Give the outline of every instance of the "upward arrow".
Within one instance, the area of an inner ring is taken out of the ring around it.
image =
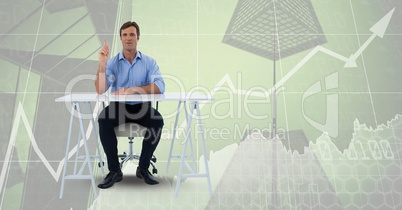
[[[388,26],[391,18],[395,9],[395,8],[393,9],[379,21],[373,26],[370,29],[373,33],[381,38],[383,38],[383,37]]]
[[[320,52],[325,53],[346,63],[345,67],[357,67],[355,60],[372,41],[376,36],[383,37],[388,26],[390,20],[392,16],[395,9],[394,8],[371,28],[370,29],[373,33],[369,39],[357,50],[355,54],[353,54],[348,58],[332,51],[327,49],[320,46],[315,47],[313,50],[294,67],[283,77],[272,87],[266,92],[271,95],[276,87],[276,89],[283,85],[290,78],[306,63],[317,53]]]
[[[355,62],[355,61],[362,53],[367,47],[374,39],[377,36],[381,38],[383,38],[383,37],[388,26],[391,18],[395,9],[394,7],[388,14],[387,14],[379,21],[373,26],[369,29],[373,34],[370,37],[356,52],[350,56],[349,60],[344,67],[356,67]]]

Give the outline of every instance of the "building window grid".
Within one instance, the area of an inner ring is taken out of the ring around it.
[[[247,36],[231,36],[230,39],[237,41],[240,43],[231,42],[244,49],[248,49],[257,54],[262,53],[265,55],[273,55],[270,52],[274,45],[272,39],[272,34],[274,30],[269,30],[276,27],[272,20],[274,10],[268,10],[263,13],[259,13],[267,7],[261,6],[262,2],[244,1],[242,7],[234,18],[234,23],[229,29],[231,33],[244,34]],[[305,1],[297,2],[301,4],[292,4],[292,1],[283,1],[277,8],[277,16],[280,17],[278,21],[280,28],[277,30],[283,33],[280,37],[282,49],[284,50],[283,55],[290,55],[296,52],[301,47],[306,48],[306,42],[308,46],[318,44],[323,41],[322,37],[311,35],[312,34],[317,34],[321,29],[317,24],[314,16],[311,16],[310,8]],[[251,22],[249,21],[256,15],[260,16]],[[285,10],[280,7],[291,8],[294,10]],[[268,5],[272,3],[272,2],[263,1]],[[259,9],[253,11],[253,8]],[[300,11],[298,12],[291,12],[293,11]],[[301,21],[294,21],[298,19]],[[243,25],[247,23],[244,27]]]

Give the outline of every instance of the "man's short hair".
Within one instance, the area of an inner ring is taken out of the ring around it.
[[[133,21],[129,21],[125,23],[121,26],[120,31],[120,36],[121,38],[121,34],[122,30],[123,30],[130,27],[134,27],[136,28],[137,36],[138,38],[140,35],[140,29],[137,23]]]

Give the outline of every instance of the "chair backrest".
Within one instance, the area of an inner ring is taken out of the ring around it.
[[[146,133],[147,128],[140,125],[136,123],[124,123],[114,128],[116,135],[116,136],[129,137],[140,137],[145,136],[145,131]]]

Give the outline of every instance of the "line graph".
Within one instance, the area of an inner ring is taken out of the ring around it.
[[[359,208],[373,208],[369,205],[381,205],[400,206],[400,188],[391,186],[398,186],[402,179],[399,174],[401,169],[400,155],[402,150],[400,141],[401,133],[393,131],[401,129],[401,115],[397,115],[385,123],[374,128],[370,128],[356,120],[354,122],[354,134],[347,149],[339,150],[328,135],[323,134],[317,138],[316,142],[310,142],[302,148],[302,154],[297,150],[293,151],[280,141],[276,142],[276,148],[258,129],[253,135],[249,135],[238,144],[234,143],[236,150],[229,154],[220,154],[220,150],[215,153],[223,157],[231,157],[227,167],[215,188],[215,192],[208,205],[208,209],[216,209],[230,206],[234,203],[243,206],[253,202],[253,197],[257,208],[266,209],[276,205],[269,200],[273,193],[269,185],[260,184],[272,181],[274,177],[262,170],[255,170],[262,167],[268,171],[273,170],[269,155],[274,150],[278,152],[278,156],[283,163],[278,169],[278,176],[276,180],[279,184],[277,195],[281,201],[278,205],[281,209],[309,209],[317,207],[324,209],[345,208],[356,208],[356,202]],[[239,178],[239,168],[254,172],[250,174],[244,174]],[[236,198],[250,196],[250,200],[245,201]],[[211,153],[211,162],[218,162],[222,159],[212,159],[214,157]],[[256,190],[264,195],[260,197],[254,196]],[[298,200],[302,197],[306,198],[307,203]],[[372,199],[363,199],[368,195],[372,196]],[[251,183],[247,180],[259,180]],[[351,195],[356,197],[353,199],[348,199]],[[311,186],[316,188],[310,191]],[[250,160],[255,163],[250,165]],[[233,190],[235,185],[237,190]],[[393,198],[396,202],[391,202]]]
[[[320,46],[315,47],[311,52],[307,55],[294,67],[282,78],[277,82],[275,86],[269,89],[267,93],[270,94],[276,89],[283,85],[287,81],[305,64],[317,53],[320,52],[327,54],[333,57],[345,62],[345,67],[350,68],[357,67],[356,60],[363,52],[374,39],[374,38],[378,36],[382,39],[388,26],[391,18],[394,12],[395,8],[394,8],[386,15],[371,28],[369,29],[374,33],[370,37],[353,55],[348,58],[333,51]]]
[[[344,68],[352,68],[357,67],[356,60],[367,48],[371,44],[373,40],[377,37],[383,38],[388,27],[390,21],[395,10],[395,7],[375,24],[369,29],[372,33],[370,37],[366,41],[358,50],[349,57],[347,57],[331,50],[321,46],[317,46],[314,48],[301,60],[283,77],[276,83],[276,85],[264,92],[251,92],[248,90],[238,89],[235,85],[229,74],[225,74],[216,84],[212,89],[210,93],[211,96],[214,96],[219,90],[223,89],[225,84],[227,84],[227,88],[232,91],[233,94],[242,95],[248,94],[252,96],[264,98],[268,98],[273,92],[273,90],[277,89],[277,95],[280,91],[282,86],[293,76],[311,59],[318,53],[323,53],[328,55],[341,61],[345,62]],[[180,125],[180,129],[182,129],[186,126],[186,122],[184,121]],[[200,103],[200,110],[204,107],[205,103]]]
[[[45,156],[39,147],[35,138],[24,109],[22,104],[19,102],[15,117],[13,121],[13,125],[5,157],[4,164],[3,164],[0,176],[0,189],[3,189],[4,184],[7,179],[12,155],[20,126],[20,122],[22,121],[24,127],[27,133],[33,149],[54,179],[57,183],[59,179],[64,165],[64,158],[60,161],[56,170],[51,166],[49,160]],[[93,126],[90,122],[86,131],[86,137],[88,140],[93,130]],[[77,151],[77,147],[75,147],[70,150],[68,154],[68,158],[71,158]],[[99,105],[100,104],[96,103],[93,116],[95,120],[97,117],[96,113],[98,113]],[[79,144],[79,149],[84,143],[82,137]],[[0,194],[3,192],[1,190]]]
[[[262,93],[252,93],[251,96],[263,97],[267,97],[271,95],[274,89],[277,89],[281,86],[293,76],[303,66],[313,57],[320,52],[328,55],[345,62],[345,67],[350,68],[357,67],[356,60],[377,36],[383,38],[384,35],[395,9],[394,8],[371,28],[372,34],[368,40],[353,54],[349,57],[345,57],[345,56],[324,47],[320,46],[316,47],[312,50],[300,61],[282,78],[277,82],[276,86],[272,87],[267,91]],[[232,93],[245,95],[248,91],[246,90],[237,89],[234,84],[229,75],[225,74],[221,80],[217,82],[211,92],[212,97],[216,91],[218,91],[226,82]]]

